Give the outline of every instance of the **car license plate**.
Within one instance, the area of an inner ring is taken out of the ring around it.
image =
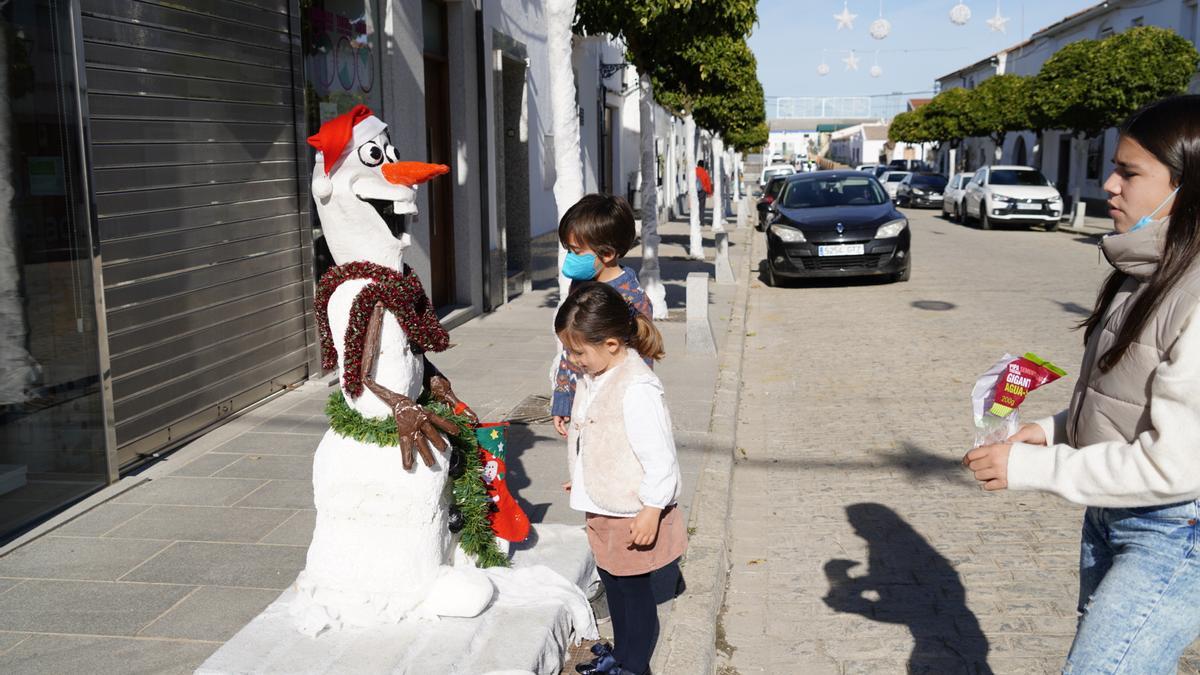
[[[1018,210],[1028,210],[1026,211],[1035,210],[1039,211],[1043,209],[1041,204],[1020,203],[1016,205]]]
[[[819,257],[862,255],[866,252],[864,244],[845,244],[843,245],[838,245],[818,246],[818,253]]]

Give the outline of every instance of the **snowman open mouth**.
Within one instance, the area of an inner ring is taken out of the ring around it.
[[[397,214],[395,211],[395,202],[391,200],[371,199],[359,196],[358,198],[371,206],[376,212],[394,236],[398,238],[406,232],[406,220],[404,214]]]

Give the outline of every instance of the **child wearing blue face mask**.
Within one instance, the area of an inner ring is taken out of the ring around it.
[[[651,306],[633,270],[621,266],[619,260],[635,245],[636,235],[633,211],[626,200],[618,196],[589,193],[566,211],[559,225],[559,240],[568,253],[562,269],[564,275],[572,280],[572,290],[581,283],[594,280],[606,283],[618,291],[629,305],[646,316],[652,317]],[[576,382],[581,373],[564,351],[560,356],[555,378],[551,409],[556,430],[565,438],[575,396]]]

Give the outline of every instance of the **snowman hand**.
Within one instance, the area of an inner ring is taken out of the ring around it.
[[[431,417],[436,417],[407,397],[400,396],[392,405],[393,415],[396,421],[404,469],[411,470],[414,463],[414,448],[428,468],[434,466],[434,459],[430,445],[445,453],[448,447],[444,438],[439,434]],[[446,422],[439,417],[436,419]]]
[[[434,399],[448,406],[458,414],[465,415],[474,425],[479,423],[478,417],[474,411],[457,397],[452,388],[450,381],[442,375],[438,374],[430,378],[429,383],[430,393]]]

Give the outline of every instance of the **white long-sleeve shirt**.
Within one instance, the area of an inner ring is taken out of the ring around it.
[[[661,383],[653,376],[636,378],[627,385],[622,405],[627,439],[644,472],[638,493],[643,505],[664,509],[674,503],[679,476],[676,450]],[[585,485],[586,478],[581,453],[576,456],[572,472],[572,483],[570,505],[572,509],[606,516],[625,517],[631,515],[608,511],[598,506],[588,497]],[[595,378],[588,374],[590,397],[580,398],[575,402],[575,415],[584,418],[591,401],[611,378],[611,369]],[[626,358],[637,357],[631,353]],[[584,395],[577,392],[577,398]]]
[[[1010,489],[1046,491],[1083,505],[1106,507],[1154,506],[1200,499],[1200,318],[1194,309],[1164,361],[1157,367],[1151,380],[1150,415],[1152,428],[1138,435],[1132,442],[1112,441],[1075,448],[1065,443],[1066,411],[1037,422],[1046,433],[1048,447],[1019,443],[1013,445],[1008,464],[1008,481]]]

